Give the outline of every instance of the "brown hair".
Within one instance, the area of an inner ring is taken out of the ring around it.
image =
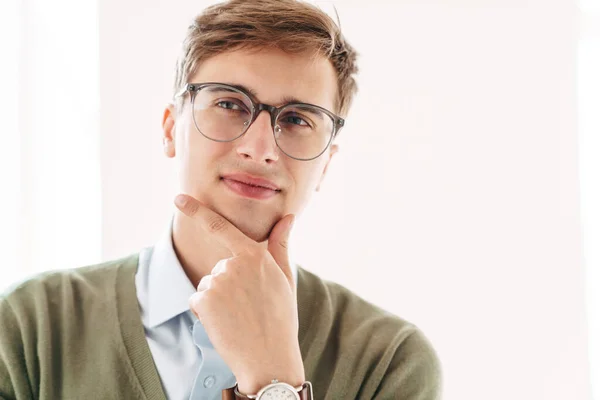
[[[357,53],[343,37],[339,27],[327,14],[311,4],[296,0],[231,0],[207,8],[203,13],[196,17],[188,29],[176,67],[174,93],[180,91],[195,73],[202,62],[212,56],[232,50],[274,47],[289,53],[312,52],[323,55],[329,59],[337,73],[338,89],[335,111],[343,116],[347,115],[353,97],[357,90],[357,85],[353,75],[359,72],[356,63]]]

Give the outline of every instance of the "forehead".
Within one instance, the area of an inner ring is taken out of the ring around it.
[[[257,99],[261,102],[277,106],[282,104],[286,98],[295,98],[303,102],[315,104],[330,110],[334,111],[337,94],[337,79],[335,71],[331,63],[326,57],[309,53],[301,54],[291,54],[275,49],[261,49],[259,50],[237,50],[219,54],[202,62],[197,72],[189,79],[189,83],[217,82],[244,86],[256,94]]]

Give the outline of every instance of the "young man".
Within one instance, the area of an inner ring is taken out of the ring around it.
[[[126,258],[80,269],[45,274],[16,287],[0,299],[0,399],[78,399],[89,398],[134,399],[241,399],[254,395],[261,399],[380,399],[431,400],[440,398],[440,366],[435,353],[419,328],[372,305],[341,286],[322,280],[290,261],[286,244],[296,215],[300,214],[321,182],[338,147],[334,142],[342,127],[355,90],[356,55],[333,21],[315,7],[293,0],[233,1],[208,8],[189,28],[177,66],[174,101],[163,112],[164,153],[177,161],[181,194],[174,200],[178,208],[166,236],[153,247]]]

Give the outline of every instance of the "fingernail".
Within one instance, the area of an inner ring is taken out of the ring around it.
[[[179,194],[175,199],[175,203],[178,207],[183,208],[184,208],[187,203],[187,198],[185,195]]]

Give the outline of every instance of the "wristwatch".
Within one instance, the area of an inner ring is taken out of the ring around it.
[[[272,383],[260,389],[258,393],[253,395],[246,395],[239,392],[237,382],[234,387],[229,388],[222,391],[222,400],[243,400],[247,399],[266,400],[313,400],[312,386],[311,382],[307,381],[300,386],[294,387],[286,383],[280,382],[275,378]]]

